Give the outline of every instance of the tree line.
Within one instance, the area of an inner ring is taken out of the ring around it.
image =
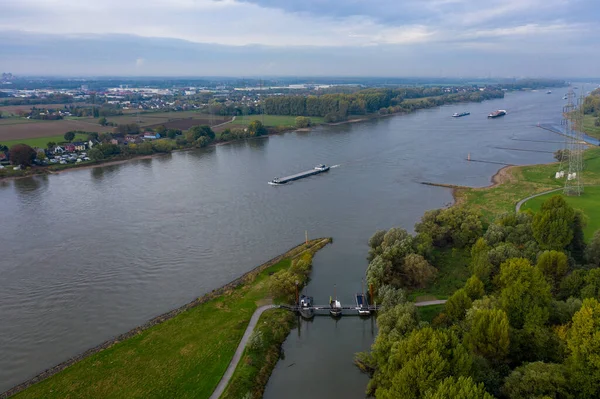
[[[415,228],[416,236],[397,228],[376,232],[369,241],[368,282],[376,288],[377,303],[381,305],[377,320],[379,331],[370,351],[357,354],[355,361],[359,368],[370,376],[367,394],[380,398],[467,398],[476,399],[507,398],[600,398],[600,236],[599,230],[587,246],[583,238],[584,215],[570,207],[560,195],[545,201],[538,213],[524,212],[501,215],[487,227],[478,212],[462,207],[427,212]],[[407,301],[406,290],[428,286],[436,278],[437,270],[433,254],[443,250],[467,250],[471,253],[469,268],[472,275],[448,300],[443,309],[430,323],[421,320],[415,306]]]
[[[266,114],[283,115],[324,117],[329,122],[344,120],[350,115],[361,115],[375,113],[409,112],[416,109],[464,101],[480,101],[493,98],[501,98],[505,95],[501,90],[491,89],[480,90],[472,88],[459,90],[454,88],[455,92],[447,92],[443,89],[438,87],[430,88],[379,89],[367,89],[348,94],[339,93],[333,94],[302,96],[277,96],[269,97],[264,100],[264,109]],[[416,99],[422,99],[422,101],[413,101]]]

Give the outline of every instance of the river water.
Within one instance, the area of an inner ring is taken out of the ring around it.
[[[477,186],[486,186],[500,165],[465,161],[468,152],[475,159],[516,164],[549,162],[562,137],[536,127],[536,123],[560,123],[563,102],[558,89],[556,94],[541,92],[509,93],[504,99],[448,106],[361,123],[317,128],[310,132],[286,134],[98,168],[79,170],[55,175],[0,182],[0,212],[3,231],[0,247],[0,392],[49,367],[228,282],[257,265],[300,243],[308,230],[309,237],[332,236],[335,242],[315,255],[312,280],[306,290],[319,303],[326,303],[335,285],[342,304],[351,304],[366,270],[367,240],[375,230],[399,226],[409,230],[425,211],[452,203],[450,189],[421,185],[421,181]],[[266,390],[265,398],[363,398],[367,379],[352,366],[353,353],[369,348],[375,333],[374,321],[350,317],[335,321],[325,317],[302,323],[284,343],[285,358],[279,362]],[[306,170],[319,163],[340,165],[329,172],[280,187],[266,185],[271,178]],[[485,116],[495,109],[508,109],[507,117],[490,120]],[[453,119],[450,114],[470,110],[471,116]],[[536,150],[532,152],[501,149],[495,147]],[[520,140],[548,140],[554,143]]]

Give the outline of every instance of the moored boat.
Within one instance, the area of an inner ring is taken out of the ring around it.
[[[507,111],[505,110],[498,110],[493,112],[488,115],[488,118],[495,118],[503,116],[507,114]]]
[[[330,297],[329,305],[330,307],[329,312],[331,316],[336,317],[340,317],[342,314],[342,307],[340,301],[338,301],[336,293],[335,286],[334,287],[334,297]]]
[[[314,317],[313,300],[313,298],[308,296],[302,295],[300,296],[299,307],[299,312],[302,317],[309,319],[313,317]]]

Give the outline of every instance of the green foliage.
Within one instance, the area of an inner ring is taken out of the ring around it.
[[[575,219],[575,211],[566,202],[562,196],[556,195],[543,203],[540,211],[535,214],[532,225],[533,229],[533,234],[542,249],[550,249],[561,250],[571,243],[574,236],[573,226]]]
[[[595,232],[593,237],[585,251],[585,259],[587,263],[595,267],[600,267],[600,230]]]
[[[512,327],[521,329],[522,328],[533,329],[534,327],[543,325],[547,321],[549,314],[549,307],[551,299],[550,287],[540,270],[530,265],[528,260],[520,258],[510,259],[501,265],[500,273],[498,277],[498,283],[500,290],[499,302],[502,309],[507,313]]]
[[[166,131],[166,136],[171,139],[175,139],[178,136],[182,135],[182,131],[178,129],[171,128]]]
[[[155,128],[155,132],[161,135],[161,137],[165,136],[167,131],[167,128],[163,125],[159,125],[159,126]]]
[[[101,160],[105,158],[104,154],[100,149],[100,148],[95,147],[91,149],[90,149],[88,153],[89,158],[93,161],[97,161]]]
[[[430,265],[423,256],[416,254],[410,254],[405,257],[400,273],[400,278],[402,282],[401,286],[418,287],[423,287],[433,280],[437,274],[437,269]]]
[[[451,321],[456,322],[464,319],[466,312],[471,306],[472,302],[467,293],[465,289],[459,289],[449,298],[445,305],[445,313]]]
[[[310,118],[302,116],[299,116],[295,118],[295,126],[298,128],[307,128],[307,127],[311,126],[311,122]]]
[[[388,362],[377,370],[374,377],[380,374],[377,380],[379,384],[375,387],[370,384],[370,388],[376,388],[376,397],[381,399],[404,398],[416,398],[423,397],[427,392],[436,388],[446,378],[452,376],[468,376],[471,370],[471,358],[468,353],[455,334],[448,330],[435,330],[429,327],[414,331],[394,344],[394,349],[389,357]]]
[[[141,129],[139,125],[135,123],[130,123],[132,124],[121,124],[117,125],[116,129],[116,133],[122,136],[127,135],[134,135],[139,134],[141,133]]]
[[[564,301],[553,300],[551,304],[550,311],[550,323],[554,325],[562,325],[566,324],[571,321],[572,318],[577,311],[579,311],[582,305],[582,301],[577,298],[571,297]]]
[[[594,298],[583,300],[583,306],[573,317],[572,325],[567,335],[567,344],[569,351],[569,357],[566,363],[569,369],[573,384],[578,394],[577,398],[596,398],[600,397],[600,303]]]
[[[580,294],[582,298],[600,298],[600,268],[595,268],[588,271],[584,278],[585,283],[581,290]]]
[[[493,396],[487,392],[482,384],[476,384],[471,377],[464,377],[462,376],[457,378],[451,377],[446,378],[439,384],[435,390],[428,391],[424,398],[427,399],[454,399],[458,398],[463,399],[493,399]]]
[[[402,304],[406,302],[406,297],[405,293],[402,289],[398,289],[393,287],[389,285],[384,285],[377,290],[377,297],[378,301],[379,311],[384,313],[393,308],[397,305]]]
[[[64,137],[65,141],[71,142],[75,137],[75,132],[71,131],[64,133]]]
[[[484,238],[480,237],[473,246],[471,250],[471,258],[470,269],[471,273],[485,283],[488,284],[490,280],[494,268],[489,259],[488,253],[490,248]]]
[[[170,140],[164,139],[160,139],[158,140],[153,140],[151,143],[153,151],[157,153],[166,153],[170,152],[175,149],[175,144]]]
[[[550,364],[542,362],[533,362],[517,368],[506,378],[502,391],[505,396],[510,399],[533,398],[572,398],[568,388],[569,382],[567,373],[563,365],[557,364]]]
[[[474,353],[496,363],[501,362],[508,356],[510,342],[509,333],[509,323],[507,314],[502,309],[477,309],[479,310],[470,311],[467,318],[467,331],[465,337],[465,341],[470,350]]]
[[[205,125],[199,126],[194,126],[188,130],[186,134],[186,138],[188,142],[192,142],[197,141],[201,137],[207,137],[210,141],[215,138],[215,134],[213,130],[209,126]]]
[[[267,134],[267,130],[262,123],[258,120],[253,120],[248,126],[248,131],[252,137],[259,136]]]
[[[545,251],[539,255],[536,267],[542,272],[547,281],[553,289],[554,293],[558,291],[561,282],[568,271],[568,259],[565,253],[552,250],[553,251]]]
[[[103,116],[98,119],[98,124],[102,126],[106,126],[108,123],[106,117]]]
[[[439,209],[426,212],[419,223],[415,225],[415,232],[428,234],[433,239],[433,245],[439,247],[452,246],[458,248],[462,248],[473,244],[483,234],[483,226],[480,213],[470,208],[457,206],[445,209]]]
[[[586,271],[580,269],[576,269],[569,274],[561,281],[559,289],[557,296],[560,299],[566,299],[570,297],[579,297],[581,289],[586,285],[585,281]]]
[[[464,288],[467,295],[471,300],[476,300],[482,298],[485,294],[485,288],[483,283],[476,275],[472,275],[467,281]]]
[[[37,153],[33,148],[26,144],[18,144],[13,146],[12,146],[9,152],[9,157],[12,164],[20,166],[25,167],[31,166],[34,160],[36,159]]]

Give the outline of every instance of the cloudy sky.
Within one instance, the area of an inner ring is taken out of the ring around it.
[[[591,77],[600,76],[600,0],[102,0],[3,0],[0,13],[0,70],[21,74],[89,75],[232,76],[327,76],[508,76]]]

